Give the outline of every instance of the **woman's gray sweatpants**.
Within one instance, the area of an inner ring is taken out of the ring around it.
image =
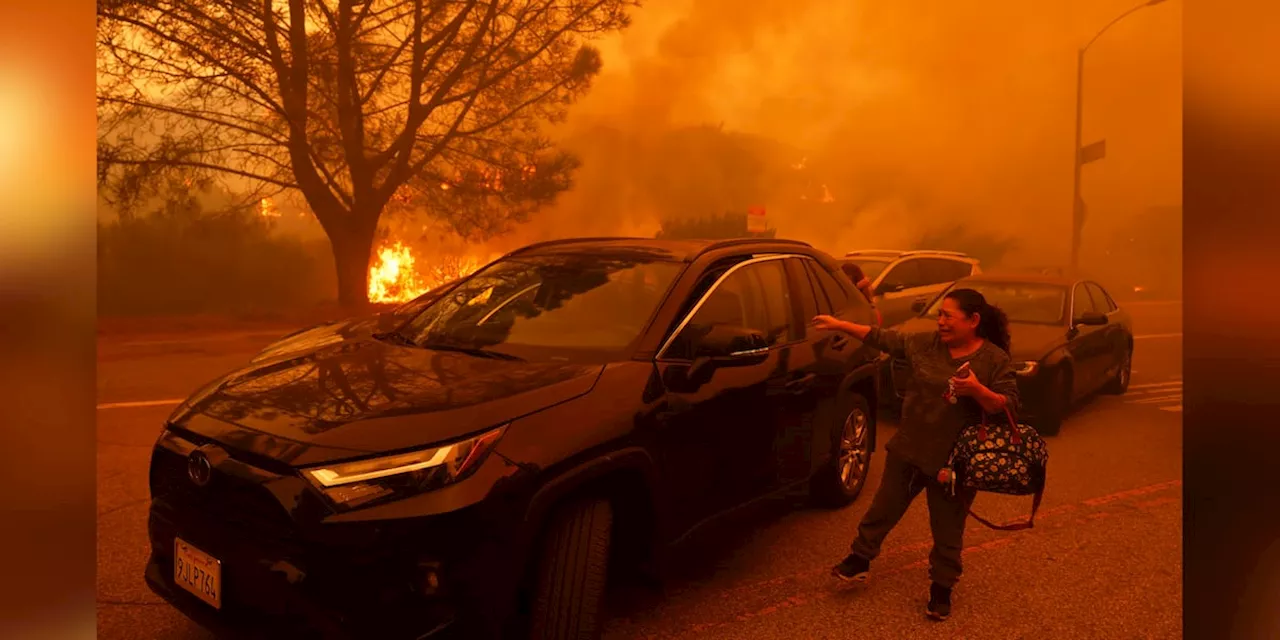
[[[972,495],[964,495],[959,489],[952,496],[950,489],[894,453],[888,451],[881,483],[869,509],[859,525],[857,538],[851,545],[852,553],[872,562],[879,554],[884,539],[902,517],[916,496],[924,489],[926,493],[932,535],[934,544],[929,557],[931,579],[940,586],[951,587],[957,582],[962,572],[961,554],[965,524]]]

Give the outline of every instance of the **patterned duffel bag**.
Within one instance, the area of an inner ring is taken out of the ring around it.
[[[947,466],[938,477],[944,481],[954,483],[969,491],[972,499],[973,492],[989,492],[1010,495],[1033,495],[1032,511],[1028,521],[1009,525],[996,525],[979,516],[970,509],[968,513],[981,523],[993,529],[1009,531],[1032,528],[1045,490],[1048,446],[1034,428],[1018,422],[1007,408],[1005,412],[1009,427],[983,424],[967,426],[958,438]]]

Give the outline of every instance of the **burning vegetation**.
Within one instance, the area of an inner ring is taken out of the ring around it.
[[[423,269],[418,266],[411,249],[399,241],[394,241],[379,248],[369,271],[368,298],[372,303],[398,303],[412,300],[437,287],[475,272],[482,265],[478,259],[468,256],[442,256]]]

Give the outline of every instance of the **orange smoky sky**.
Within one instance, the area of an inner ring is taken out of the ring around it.
[[[843,0],[655,0],[636,10],[630,29],[599,43],[606,66],[589,94],[575,105],[563,133],[568,137],[605,126],[637,145],[678,127],[709,125],[779,141],[802,156],[777,160],[823,165],[829,190],[837,202],[879,180],[885,183],[850,223],[823,224],[789,218],[770,202],[770,222],[784,236],[800,237],[834,252],[856,247],[906,247],[927,230],[961,223],[978,232],[1017,236],[1021,252],[1042,262],[1065,263],[1069,246],[1077,48],[1114,17],[1136,4],[1133,0],[984,0],[968,3],[914,0],[875,3]],[[1107,158],[1084,168],[1083,194],[1090,210],[1085,239],[1105,233],[1148,208],[1181,204],[1181,1],[1171,0],[1135,13],[1111,28],[1086,54],[1083,143],[1107,139]],[[653,233],[659,214],[637,197],[632,210],[600,210],[599,195],[635,192],[634,174],[668,159],[638,151],[621,164],[588,143],[576,143],[583,162],[573,189],[509,241],[589,233]]]

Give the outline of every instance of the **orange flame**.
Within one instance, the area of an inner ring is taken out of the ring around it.
[[[390,303],[408,301],[425,293],[428,289],[420,280],[414,269],[414,259],[409,248],[398,242],[391,246],[385,246],[378,251],[377,262],[370,268],[368,288],[370,302],[381,303]]]
[[[267,198],[265,198],[260,200],[259,207],[259,214],[263,217],[280,217],[280,213],[274,202]]]
[[[470,257],[442,257],[424,270],[417,269],[415,259],[410,248],[398,241],[378,249],[376,262],[370,267],[368,288],[369,300],[375,303],[396,303],[409,301],[420,296],[434,288],[456,279],[470,275],[481,266],[477,259]]]

